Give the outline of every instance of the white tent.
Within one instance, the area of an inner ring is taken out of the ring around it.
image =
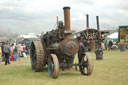
[[[112,38],[113,39],[118,38],[118,32],[116,32],[107,36],[108,38]]]
[[[33,34],[29,34],[27,35],[19,35],[18,38],[22,38],[26,39],[33,38],[37,38],[37,36]]]

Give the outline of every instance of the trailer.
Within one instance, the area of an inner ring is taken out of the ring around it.
[[[119,26],[119,31],[118,40],[121,52],[122,51],[124,51],[127,46],[128,48],[128,26]]]

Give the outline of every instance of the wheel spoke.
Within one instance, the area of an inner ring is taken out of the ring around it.
[[[86,56],[85,57],[82,57],[82,59],[81,60],[79,60],[79,63],[81,63],[81,66],[79,66],[80,67],[80,71],[83,75],[90,75],[92,73],[93,70],[93,66],[92,66],[92,60],[91,60],[91,56],[90,56],[86,54]],[[85,58],[86,57],[86,58]]]
[[[57,78],[59,74],[59,64],[57,56],[55,54],[51,54],[48,59],[48,70],[49,76],[53,78]]]

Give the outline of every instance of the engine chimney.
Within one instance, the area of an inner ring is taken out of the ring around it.
[[[63,8],[64,12],[64,16],[65,26],[66,30],[70,30],[70,7],[65,7]]]
[[[89,27],[89,15],[87,13],[86,18],[86,29],[90,28]]]
[[[100,30],[99,23],[99,16],[96,16],[97,26],[97,30]]]

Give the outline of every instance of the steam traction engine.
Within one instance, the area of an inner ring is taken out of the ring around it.
[[[75,58],[76,53],[78,53],[79,49],[79,43],[75,40],[72,37],[72,31],[70,29],[70,7],[65,7],[63,8],[64,10],[65,26],[64,26],[62,21],[59,21],[57,25],[57,29],[55,30],[50,31],[45,34],[41,36],[41,40],[39,41],[33,41],[31,44],[30,57],[32,69],[34,72],[38,72],[43,70],[43,69],[47,64],[48,68],[48,72],[51,78],[57,78],[59,74],[59,68],[63,68],[62,69],[74,66],[79,66],[80,68],[80,72],[84,75],[90,75],[92,72],[93,68],[91,58],[88,54],[84,54],[84,56],[78,57],[79,63],[77,64],[73,64],[74,56]],[[86,72],[85,70],[86,68]]]

